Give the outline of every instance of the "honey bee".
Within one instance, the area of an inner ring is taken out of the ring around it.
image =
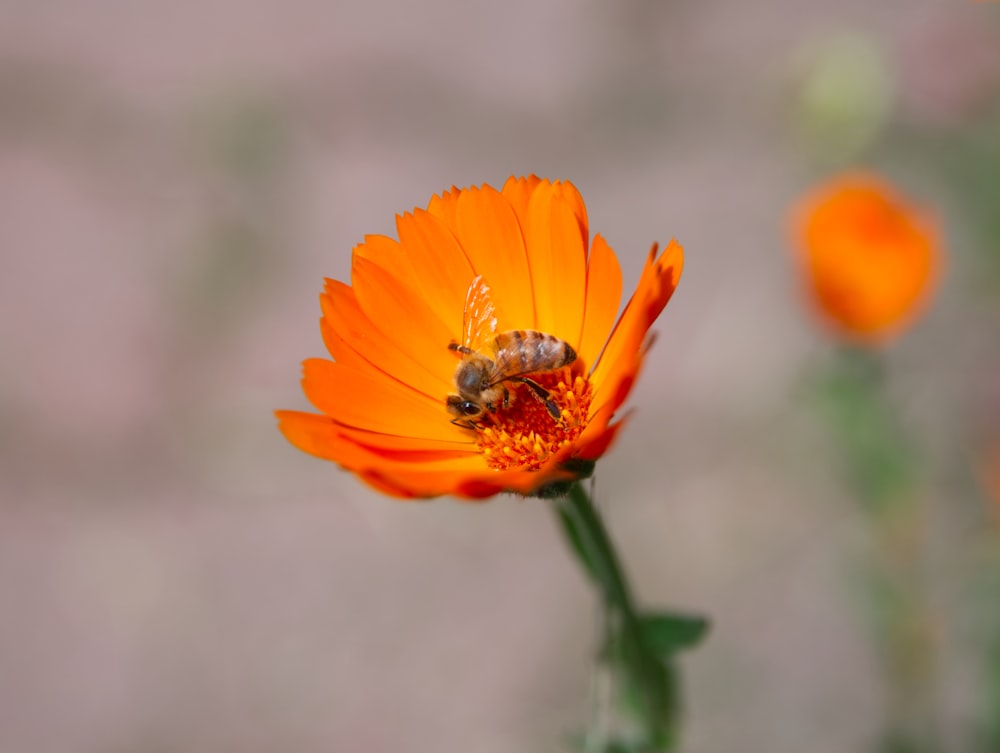
[[[486,413],[509,407],[514,397],[507,383],[524,384],[531,390],[531,394],[542,403],[554,420],[560,420],[560,411],[548,391],[528,375],[554,370],[573,363],[577,357],[575,350],[566,342],[554,336],[534,330],[512,330],[498,333],[498,316],[487,285],[481,276],[477,276],[468,289],[463,317],[463,343],[449,343],[449,349],[463,355],[454,376],[457,393],[446,398],[447,409],[456,417],[451,422],[474,429],[474,421]]]

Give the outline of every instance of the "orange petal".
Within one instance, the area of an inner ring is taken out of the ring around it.
[[[367,317],[398,349],[412,360],[421,362],[433,374],[439,375],[441,380],[450,380],[456,364],[455,354],[447,348],[454,335],[412,287],[372,260],[356,256],[352,266],[353,289],[358,303]],[[446,392],[439,396],[443,403]]]
[[[636,290],[621,316],[591,377],[594,388],[594,397],[591,406],[592,414],[610,402],[615,408],[623,401],[639,368],[643,346],[649,328],[662,311],[677,286],[683,267],[683,249],[674,239],[657,259],[655,255],[657,248],[654,243]]]
[[[416,210],[411,214],[397,216],[397,229],[401,246],[414,261],[413,280],[421,295],[450,332],[452,339],[461,342],[463,308],[470,283],[476,274],[463,249],[444,221],[430,213],[422,210]]]
[[[462,474],[433,472],[418,469],[390,469],[383,467],[373,467],[359,472],[364,480],[384,493],[403,498],[427,498],[449,494],[468,500],[484,499],[506,491],[530,494],[547,483],[572,478],[572,474],[556,470],[547,473],[540,471],[510,471],[506,472],[486,471]]]
[[[477,274],[482,275],[509,321],[500,324],[502,329],[530,329],[535,327],[535,308],[530,282],[531,278],[520,226],[511,206],[498,191],[489,186],[464,190],[457,199],[456,234]]]
[[[303,364],[303,389],[307,397],[319,410],[343,424],[374,432],[452,441],[460,441],[463,431],[451,423],[443,401],[435,401],[373,371],[359,371],[322,359],[308,359]]]
[[[583,325],[588,235],[585,209],[576,189],[569,183],[552,183],[541,181],[531,195],[527,210],[526,222],[522,221],[527,249],[536,314],[536,328],[572,343],[578,343]]]
[[[279,410],[274,412],[279,420],[279,429],[288,441],[297,448],[307,453],[328,460],[337,461],[341,454],[341,441],[337,434],[337,428],[335,422],[327,416],[288,410]]]
[[[340,436],[376,454],[399,459],[404,457],[412,458],[419,453],[433,453],[435,458],[452,457],[458,454],[478,451],[473,441],[465,436],[446,440],[388,434],[360,429],[342,424],[332,419]]]
[[[366,235],[363,243],[356,245],[352,251],[352,275],[354,262],[360,259],[369,260],[380,267],[392,272],[399,279],[406,281],[412,280],[415,273],[415,263],[413,257],[398,241],[383,235]]]
[[[351,439],[351,432],[355,432],[363,436],[376,437],[381,441],[388,440],[392,441],[411,442],[423,448],[434,447],[436,443],[432,440],[400,437],[360,431],[344,426],[328,416],[296,411],[282,410],[274,412],[279,420],[279,428],[289,442],[302,451],[324,459],[336,462],[347,468],[358,467],[373,462],[373,454]]]
[[[528,208],[531,196],[535,189],[542,181],[537,175],[531,175],[527,177],[510,177],[505,183],[501,191],[502,195],[509,201],[523,228],[526,224],[528,215]]]
[[[452,441],[394,435],[368,431],[347,426],[328,416],[289,410],[274,411],[283,432],[298,437],[293,443],[310,453],[329,460],[341,460],[344,456],[344,444],[356,449],[362,449],[371,456],[413,462],[431,460],[445,460],[472,455],[481,455],[470,440]]]
[[[596,460],[603,456],[610,448],[611,444],[615,441],[620,431],[627,422],[628,416],[626,416],[612,424],[606,425],[598,431],[586,431],[581,436],[575,451],[575,456],[584,460]]]
[[[307,453],[335,462],[356,473],[368,483],[386,493],[403,498],[431,497],[450,494],[469,499],[481,499],[505,491],[514,491],[529,494],[545,483],[572,478],[569,474],[557,468],[537,472],[527,471],[498,472],[484,469],[481,456],[477,452],[462,458],[422,459],[416,462],[397,462],[370,451],[346,438],[337,422],[328,417],[294,411],[277,411],[280,429],[290,443]]]
[[[351,429],[346,428],[335,420],[327,416],[295,411],[276,411],[275,414],[279,420],[279,428],[291,444],[303,451],[318,457],[335,462],[348,469],[354,469],[381,462],[378,456],[352,439],[350,435]],[[396,440],[419,441],[423,447],[434,445],[432,440],[395,437],[368,433],[368,436],[385,437]]]
[[[484,471],[484,463],[480,454],[474,451],[432,450],[427,448],[410,450],[390,450],[380,447],[370,447],[356,441],[350,431],[346,431],[337,421],[328,417],[294,411],[275,411],[279,421],[279,429],[294,446],[312,455],[336,462],[344,468],[354,471],[367,468],[378,467],[389,473],[418,471],[432,473],[460,474]],[[426,446],[434,444],[424,440]]]
[[[454,476],[460,474],[488,471],[481,455],[476,452],[450,453],[410,451],[387,451],[354,443],[345,435],[341,437],[352,444],[356,452],[352,464],[352,468],[380,468],[386,473],[445,473]]]
[[[454,229],[458,226],[457,219],[458,201],[459,197],[462,192],[454,186],[450,190],[438,195],[433,196],[428,205],[427,211],[442,220],[448,228]]]
[[[579,343],[578,352],[588,367],[595,364],[608,339],[617,316],[621,298],[622,286],[622,274],[617,258],[602,236],[598,234],[593,239],[587,266],[586,297],[583,329]]]
[[[454,388],[449,372],[431,371],[425,361],[403,351],[368,319],[358,304],[352,289],[339,281],[327,280],[326,290],[321,296],[321,307],[324,315],[321,326],[324,342],[331,354],[337,362],[354,369],[374,368],[433,399],[439,400]]]

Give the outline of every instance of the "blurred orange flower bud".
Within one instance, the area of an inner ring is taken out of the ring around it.
[[[935,221],[928,213],[908,203],[885,180],[874,174],[857,172],[840,176],[820,186],[800,200],[793,212],[793,242],[803,270],[809,296],[816,309],[840,334],[852,340],[872,344],[886,342],[905,328],[925,306],[940,274],[940,245]]]
[[[980,463],[980,479],[984,490],[993,507],[998,524],[1000,521],[1000,439],[988,447]]]

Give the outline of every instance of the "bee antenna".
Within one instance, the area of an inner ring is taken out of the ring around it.
[[[475,351],[468,347],[460,344],[453,340],[448,346],[449,350],[467,355],[472,355]]]

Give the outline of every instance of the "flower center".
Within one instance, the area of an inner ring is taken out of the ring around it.
[[[570,366],[556,371],[534,375],[530,379],[550,393],[549,398],[560,411],[560,419],[553,418],[545,404],[529,386],[524,384],[508,384],[513,402],[509,406],[483,416],[477,424],[477,443],[489,466],[496,470],[538,470],[555,453],[578,438],[586,425],[592,394],[590,382],[583,376],[574,373]]]

